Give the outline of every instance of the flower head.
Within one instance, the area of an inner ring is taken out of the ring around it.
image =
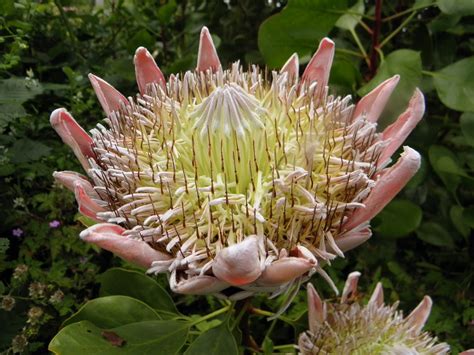
[[[359,272],[352,272],[348,277],[341,297],[340,302],[323,302],[312,285],[308,283],[308,312],[309,330],[301,334],[299,340],[299,348],[302,354],[428,354],[448,354],[449,346],[445,343],[437,343],[437,339],[433,337],[422,329],[428,318],[431,310],[432,302],[430,296],[425,296],[422,301],[407,317],[403,317],[402,311],[397,311],[398,302],[393,305],[385,305],[382,284],[378,283],[367,305],[363,305],[356,301]]]
[[[406,146],[397,164],[387,168],[390,158],[422,117],[424,110],[424,97],[417,89],[407,109],[396,122],[382,132],[377,134],[377,119],[398,81],[398,75],[387,80],[353,106],[350,96],[342,98],[329,95],[327,85],[334,52],[334,42],[324,39],[300,78],[297,54],[293,55],[280,71],[266,73],[255,65],[244,71],[237,61],[228,69],[223,70],[207,27],[202,29],[196,70],[165,78],[149,52],[140,46],[134,58],[136,76],[140,94],[128,99],[103,80],[91,74],[91,83],[106,114],[105,125],[99,124],[88,135],[65,109],[54,110],[50,122],[66,144],[70,145],[89,177],[73,172],[55,172],[55,178],[75,193],[80,212],[100,222],[80,233],[83,240],[111,251],[125,259],[148,268],[150,272],[170,272],[170,286],[175,292],[197,294],[221,292],[236,299],[260,291],[280,292],[316,271],[326,276],[319,262],[330,260],[367,240],[371,234],[368,223],[402,188],[419,167],[420,155]]]
[[[53,229],[54,229],[58,228],[61,224],[61,222],[57,220],[52,220],[54,221],[49,222],[49,227]]]
[[[12,235],[16,237],[19,237],[23,236],[24,232],[21,228],[16,228],[12,230]]]

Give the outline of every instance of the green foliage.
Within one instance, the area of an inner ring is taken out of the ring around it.
[[[240,353],[258,345],[265,353],[292,352],[296,336],[306,328],[306,296],[301,290],[285,315],[270,323],[262,319],[278,309],[276,302],[262,295],[235,306],[212,297],[169,296],[166,282],[123,267],[121,261],[80,241],[77,234],[92,221],[78,215],[73,195],[54,184],[51,174],[56,170],[80,170],[80,165],[49,126],[49,113],[57,107],[66,106],[86,129],[92,128],[103,116],[87,80],[87,73],[94,72],[108,80],[127,95],[136,92],[132,62],[133,51],[139,46],[147,46],[166,75],[195,67],[199,30],[203,24],[210,28],[224,66],[239,58],[244,65],[255,63],[278,68],[295,51],[303,63],[307,62],[322,37],[329,36],[336,42],[336,55],[330,78],[331,93],[361,96],[395,73],[402,78],[380,125],[385,126],[403,110],[415,87],[420,86],[426,97],[427,114],[407,142],[422,154],[424,165],[406,189],[373,221],[374,235],[368,243],[337,260],[327,270],[340,289],[347,273],[357,269],[363,273],[362,283],[368,291],[381,279],[389,302],[401,299],[401,309],[412,309],[426,293],[434,299],[434,308],[427,328],[452,346],[454,353],[472,346],[474,305],[473,291],[474,167],[473,47],[472,0],[405,1],[383,2],[380,38],[376,47],[370,32],[374,27],[374,2],[314,0],[266,1],[241,0],[223,1],[106,1],[102,8],[89,1],[0,1],[0,187],[2,218],[0,241],[1,296],[14,296],[16,303],[12,311],[0,310],[0,351],[12,352],[21,336],[27,340],[19,353],[45,353],[47,346],[55,353],[155,353],[197,352]],[[325,298],[334,296],[318,275],[311,280]],[[27,312],[33,307],[40,307],[42,315],[33,321]],[[48,224],[56,219],[61,225],[55,229]]]
[[[264,57],[267,64],[272,68],[281,67],[293,52],[297,52],[304,62],[308,60],[311,53],[319,41],[328,34],[333,27],[340,16],[347,7],[346,0],[293,0],[279,13],[267,19],[261,26],[259,30],[259,47]]]

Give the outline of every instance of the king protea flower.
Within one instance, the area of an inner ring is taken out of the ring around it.
[[[353,106],[350,96],[342,98],[328,95],[328,78],[334,54],[334,42],[324,39],[300,78],[297,54],[292,55],[282,69],[268,74],[255,65],[244,71],[237,61],[229,69],[223,70],[208,30],[204,27],[201,32],[197,65],[195,70],[166,79],[148,51],[140,46],[133,57],[140,95],[127,98],[102,79],[90,74],[90,81],[107,116],[104,123],[86,133],[65,109],[56,109],[51,116],[51,124],[76,155],[88,176],[66,171],[53,174],[57,180],[75,193],[81,213],[99,222],[81,233],[81,239],[110,251],[153,272],[169,272],[171,289],[177,293],[194,294],[218,293],[238,299],[259,291],[283,291],[316,271],[327,277],[321,267],[326,262],[361,244],[371,236],[368,222],[397,194],[418,169],[421,157],[413,149],[406,147],[397,163],[387,168],[391,157],[424,114],[424,99],[420,91],[416,90],[406,111],[391,126],[377,134],[377,120],[400,77],[395,76],[385,81]]]
[[[378,283],[367,305],[363,305],[358,302],[357,287],[360,272],[353,272],[348,276],[339,302],[323,302],[312,285],[308,283],[308,314],[309,330],[299,336],[299,349],[302,354],[370,354],[374,355],[381,354],[408,355],[424,354],[429,355],[449,353],[449,346],[445,343],[438,343],[436,338],[432,337],[428,332],[422,331],[431,311],[432,301],[429,296],[425,296],[421,302],[407,317],[403,317],[402,312],[397,310],[398,302],[392,305],[385,305],[382,284]]]

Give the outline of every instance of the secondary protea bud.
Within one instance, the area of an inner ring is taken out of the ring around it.
[[[425,354],[448,354],[449,346],[445,343],[438,343],[436,339],[422,329],[428,318],[431,310],[432,302],[430,296],[425,296],[421,302],[407,317],[403,317],[402,311],[397,311],[398,302],[392,305],[385,305],[382,284],[378,283],[367,305],[363,305],[358,301],[357,285],[360,272],[353,272],[348,277],[339,302],[323,302],[312,285],[308,283],[308,314],[309,330],[299,336],[299,349],[302,354]]]
[[[128,99],[102,79],[90,74],[90,79],[100,102],[107,115],[106,126],[100,124],[88,135],[64,108],[54,111],[51,116],[52,125],[81,161],[89,177],[72,172],[56,172],[54,178],[75,192],[80,212],[100,223],[80,233],[82,238],[146,268],[151,272],[170,272],[170,287],[176,292],[196,294],[224,292],[236,298],[245,297],[257,291],[282,291],[316,270],[326,276],[318,261],[328,261],[367,240],[371,234],[368,223],[400,190],[418,169],[420,161],[419,153],[406,147],[399,161],[387,169],[390,158],[421,118],[424,111],[424,98],[417,89],[408,108],[394,124],[381,133],[377,133],[377,119],[398,81],[398,76],[388,79],[354,106],[349,97],[341,98],[328,95],[328,77],[334,53],[334,42],[324,38],[301,78],[296,54],[291,57],[281,70],[267,73],[255,66],[244,71],[237,61],[227,71],[222,68],[207,27],[202,29],[196,70],[169,77],[167,81],[147,49],[138,48],[134,60],[140,95]]]

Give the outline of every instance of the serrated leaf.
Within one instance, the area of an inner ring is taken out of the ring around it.
[[[28,138],[23,138],[16,141],[10,149],[9,148],[8,154],[12,163],[25,163],[38,160],[43,157],[48,155],[52,149],[41,142],[32,140]]]
[[[164,312],[178,314],[178,312],[173,301],[169,295],[156,281],[142,273],[121,268],[112,268],[101,274],[98,278],[101,285],[100,292],[100,296],[121,295],[128,296],[140,300],[156,310],[160,312]]]
[[[114,333],[123,340],[123,344],[119,347],[112,344],[103,336],[103,329],[88,321],[82,321],[69,325],[61,330],[50,342],[48,349],[55,354],[67,355],[84,354],[106,355],[121,354],[174,354],[178,352],[186,342],[187,335],[189,328],[188,323],[181,321],[159,321],[145,321],[132,323],[109,329],[107,330]]]
[[[39,83],[26,80],[25,78],[14,77],[4,80],[0,80],[0,104],[21,104],[26,101],[42,93],[43,89]]]
[[[400,80],[396,88],[392,94],[384,115],[379,122],[383,126],[385,126],[396,118],[396,116],[405,110],[408,104],[409,100],[413,94],[415,89],[419,85],[422,74],[422,66],[420,54],[419,52],[407,49],[402,49],[391,52],[385,59],[378,69],[375,77],[366,85],[359,89],[358,94],[362,96],[366,94],[376,87],[380,83],[396,74],[400,74]]]
[[[449,65],[434,74],[434,84],[440,99],[444,105],[454,110],[463,111],[474,111],[474,100],[472,99],[474,96],[474,56],[468,57],[470,58],[463,59],[453,64]]]
[[[316,50],[318,44],[323,37],[326,36],[333,27],[343,11],[347,9],[347,0],[290,0],[287,5],[281,12],[266,19],[260,26],[258,36],[258,46],[268,66],[272,68],[281,67],[294,52],[297,52],[301,58],[309,59],[310,55]]]
[[[93,323],[98,327],[107,329],[112,328],[126,324],[143,321],[156,320],[162,319],[152,308],[141,301],[130,297],[117,295],[115,296],[101,297],[87,302],[79,311],[66,320],[63,324],[64,326],[85,320]]]

